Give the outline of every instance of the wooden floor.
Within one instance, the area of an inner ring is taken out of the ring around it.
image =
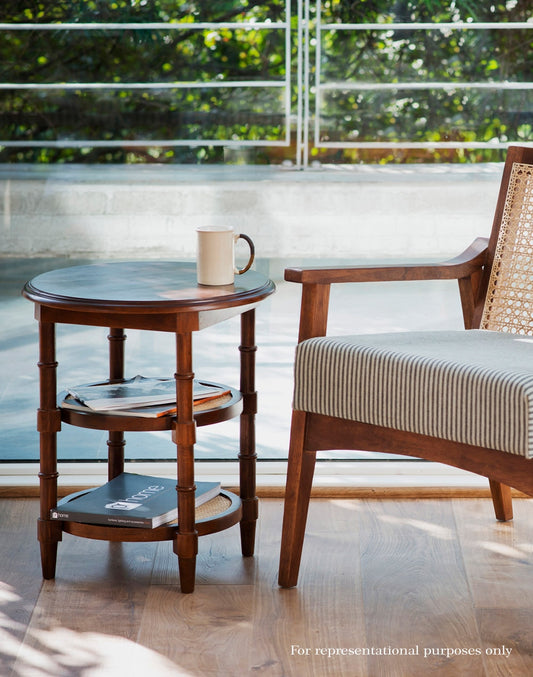
[[[21,677],[190,676],[194,677],[255,675],[309,677],[412,677],[432,675],[478,677],[533,676],[533,500],[515,500],[515,521],[503,524],[494,521],[489,499],[427,500],[318,499],[312,502],[299,586],[291,590],[280,590],[276,583],[282,507],[280,499],[263,499],[256,557],[244,560],[240,556],[238,528],[200,540],[197,589],[193,595],[181,595],[177,583],[177,562],[168,544],[112,544],[84,540],[66,535],[60,545],[57,579],[42,582],[35,533],[36,499],[3,499],[0,514],[0,675]]]

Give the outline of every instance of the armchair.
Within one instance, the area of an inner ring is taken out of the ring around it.
[[[283,587],[294,587],[297,582],[317,451],[332,449],[376,451],[413,456],[462,468],[488,478],[497,520],[512,520],[511,486],[533,497],[533,148],[511,147],[507,155],[490,239],[478,238],[462,255],[440,264],[309,268],[288,268],[284,279],[302,284],[299,336],[295,360],[295,383],[278,583]],[[330,287],[332,283],[450,279],[458,281],[465,331],[413,332],[357,336],[330,337],[326,335]]]

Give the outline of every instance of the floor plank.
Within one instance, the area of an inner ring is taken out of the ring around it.
[[[309,513],[307,537],[298,587],[290,590],[280,590],[277,585],[282,509],[283,501],[265,501],[260,536],[260,553],[255,595],[256,603],[263,609],[260,618],[266,618],[265,629],[256,635],[256,642],[260,643],[263,655],[270,658],[271,665],[265,662],[264,674],[295,676],[308,675],[314,677],[365,674],[366,658],[359,656],[337,654],[333,659],[329,653],[332,648],[352,647],[354,639],[365,644],[365,631],[360,573],[359,543],[357,537],[346,539],[346,534],[356,535],[358,528],[358,514],[344,508],[345,503],[318,499],[311,502]]]
[[[9,675],[15,662],[41,591],[41,570],[39,558],[39,549],[36,537],[36,523],[38,511],[37,501],[5,499],[1,501],[0,518],[0,675]]]
[[[491,501],[453,501],[458,533],[474,605],[476,609],[488,677],[500,677],[504,675],[533,675],[533,642],[531,632],[533,625],[533,500],[514,500],[514,520],[503,523],[494,519]]]
[[[369,674],[394,677],[432,675],[467,674],[473,677],[485,675],[483,665],[477,655],[450,656],[449,648],[469,649],[479,647],[480,639],[450,503],[424,500],[402,501],[383,501],[369,500],[359,505],[361,516],[361,561],[364,592],[364,614],[369,646],[392,651],[390,656],[370,656],[369,661]],[[403,655],[393,655],[403,649]]]
[[[477,614],[485,660],[487,677],[503,677],[509,675],[528,676],[533,674],[533,638],[531,630],[533,626],[533,609],[492,609],[478,609]]]
[[[514,517],[510,522],[499,522],[495,520],[491,501],[453,501],[459,537],[474,601],[476,607],[505,608],[533,608],[533,500],[513,500]]]

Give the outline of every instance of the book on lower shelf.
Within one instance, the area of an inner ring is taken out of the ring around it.
[[[175,521],[178,515],[177,503],[176,480],[124,472],[115,478],[95,489],[78,492],[59,501],[57,507],[50,511],[50,519],[103,525],[148,528],[155,528],[164,524]],[[219,482],[196,482],[195,508],[220,495],[221,486]]]

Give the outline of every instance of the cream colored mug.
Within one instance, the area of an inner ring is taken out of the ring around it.
[[[197,280],[200,285],[206,285],[215,286],[233,284],[235,275],[245,273],[253,263],[255,255],[255,248],[250,236],[234,233],[233,228],[221,226],[203,226],[196,229],[198,238],[197,247]],[[235,245],[239,239],[243,239],[248,243],[250,250],[249,260],[244,268],[239,269],[235,267]]]

